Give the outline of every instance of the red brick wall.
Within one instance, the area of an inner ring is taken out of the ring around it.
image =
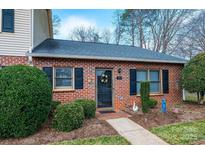
[[[28,57],[24,56],[0,56],[0,66],[7,66],[21,64],[28,64]]]
[[[127,104],[133,104],[134,101],[140,104],[140,96],[130,96],[129,87],[129,69],[133,68],[136,69],[169,69],[169,94],[164,95],[164,94],[153,96],[151,97],[161,102],[162,97],[166,99],[168,104],[171,105],[174,103],[181,102],[182,100],[182,90],[179,85],[180,77],[183,66],[179,64],[146,63],[134,62],[116,62],[112,61],[80,60],[65,59],[45,58],[33,58],[33,64],[39,68],[48,66],[57,67],[67,67],[65,66],[74,67],[84,67],[84,89],[71,91],[53,91],[53,97],[55,100],[59,100],[63,102],[69,102],[79,98],[96,99],[95,92],[95,68],[113,68],[114,88],[113,92],[114,96],[114,107],[116,111],[123,108]],[[116,78],[119,74],[118,73],[118,68],[122,68],[121,77],[122,75],[122,80],[116,80]],[[122,100],[118,99],[122,96]]]

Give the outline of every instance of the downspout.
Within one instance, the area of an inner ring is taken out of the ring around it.
[[[187,100],[186,99],[186,92],[184,88],[182,88],[183,101]],[[184,67],[186,64],[185,62]]]
[[[33,46],[34,42],[33,44],[34,38],[34,9],[31,9],[31,37],[30,35],[31,39],[30,37],[31,41],[31,46],[29,50],[29,53],[33,53],[32,52],[34,45]],[[30,67],[31,66],[33,66],[32,57],[33,56],[29,56],[28,59]]]

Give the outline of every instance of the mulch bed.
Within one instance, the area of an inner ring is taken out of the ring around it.
[[[43,144],[47,144],[59,141],[66,140],[78,139],[80,138],[95,137],[105,135],[118,135],[118,133],[106,122],[102,120],[98,120],[97,118],[92,118],[94,119],[85,120],[83,127],[72,131],[70,132],[59,132],[54,129],[51,128],[51,121],[48,121],[38,132],[33,135],[24,138],[14,139],[0,139],[0,144],[27,144],[36,145]]]
[[[160,112],[160,108],[156,108],[152,109],[147,113],[143,113],[139,111],[138,113],[134,113],[130,111],[131,112],[127,111],[132,115],[130,118],[132,120],[144,127],[144,128],[149,129],[153,127],[161,126],[163,125],[175,123],[180,122],[188,122],[194,120],[205,119],[205,106],[203,105],[191,104],[185,103],[181,103],[183,104],[178,104],[174,107],[167,109],[170,110],[166,113],[164,113]]]

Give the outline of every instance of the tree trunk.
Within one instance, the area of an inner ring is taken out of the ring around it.
[[[200,99],[199,103],[202,104],[204,103],[204,92],[201,91],[200,94]]]
[[[197,92],[197,102],[200,104],[199,92]]]

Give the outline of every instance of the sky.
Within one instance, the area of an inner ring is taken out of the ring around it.
[[[108,29],[113,30],[113,26],[112,21],[113,23],[113,18],[115,10],[107,9],[97,9],[99,10],[91,9],[78,9],[60,10],[61,9],[55,10],[56,9],[52,10],[52,12],[53,15],[58,15],[61,19],[61,25],[59,29],[59,34],[55,36],[54,37],[54,38],[61,39],[69,39],[70,32],[72,31],[74,27],[82,26],[87,27],[95,27],[97,30],[102,31],[105,29]]]

